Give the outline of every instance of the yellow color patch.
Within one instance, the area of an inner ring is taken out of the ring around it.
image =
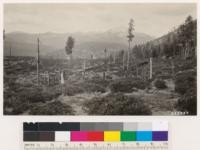
[[[104,141],[112,142],[116,141],[120,141],[120,131],[104,131]]]

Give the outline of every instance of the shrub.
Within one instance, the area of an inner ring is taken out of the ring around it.
[[[185,111],[189,112],[189,115],[196,115],[197,113],[197,89],[196,76],[196,72],[194,71],[187,71],[180,73],[176,75],[175,86],[175,91],[182,95],[178,101],[176,105],[176,108],[181,111]]]
[[[72,115],[74,112],[71,106],[64,104],[58,101],[54,101],[54,102],[49,103],[43,106],[36,106],[31,109],[30,114],[33,115]]]
[[[186,90],[192,89],[190,88],[195,88],[195,90],[197,85],[196,80],[196,72],[194,71],[186,71],[188,72],[183,72],[176,75],[175,82],[175,91],[182,95],[188,91]]]
[[[44,91],[42,92],[42,96],[44,100],[45,101],[49,101],[55,99],[61,95],[61,90],[54,89],[56,90],[52,91]]]
[[[119,70],[114,73],[116,76],[123,77],[125,75],[125,71],[121,69]]]
[[[42,102],[46,102],[45,101],[42,91],[38,89],[34,89],[36,90],[32,90],[25,92],[27,93],[21,93],[20,97],[22,97],[28,101],[32,103]]]
[[[24,89],[20,92],[18,93],[17,97],[20,97],[18,98],[23,99],[31,103],[43,102],[48,101],[49,101],[55,98],[59,95],[56,90],[52,91],[46,91],[48,90],[44,91],[42,88],[34,87],[36,88],[32,87],[34,88]]]
[[[64,90],[64,95],[73,96],[76,94],[83,93],[84,91],[81,87],[74,85],[65,85]]]
[[[192,69],[197,65],[196,58],[195,56],[194,58],[193,58],[189,60],[184,61],[180,61],[178,66],[176,67],[177,71],[180,71]]]
[[[91,100],[87,102],[85,102],[84,106],[88,109],[88,113],[94,115],[150,115],[151,113],[151,112],[148,106],[144,105],[142,99],[136,97],[132,97],[124,96],[124,95],[120,93],[115,93],[117,94],[111,94],[102,98],[96,97]]]
[[[167,86],[164,80],[156,80],[154,84],[157,89],[163,89],[167,88]]]
[[[141,89],[145,89],[145,88],[148,84],[148,83],[141,80],[142,79],[134,78],[124,78],[126,79],[121,79],[113,81],[110,85],[110,88],[112,92],[132,92],[133,90],[133,88]]]
[[[181,111],[186,112],[188,112],[190,116],[191,115],[196,115],[197,113],[197,95],[196,90],[191,90],[189,91],[182,96],[178,101],[176,105],[176,108]]]
[[[61,92],[58,88],[52,87],[38,87],[33,85],[29,87],[24,87],[24,86],[20,84],[13,84],[16,86],[18,85],[17,90],[11,89],[14,87],[4,90],[4,108],[6,109],[8,108],[13,110],[12,113],[13,114],[20,114],[29,109],[31,104],[41,102],[45,103],[44,102],[52,100],[57,98],[61,93]]]
[[[12,110],[11,114],[16,115],[16,114],[20,114],[29,109],[30,105],[29,104],[27,100],[26,102],[26,99],[18,97],[14,97],[14,96],[9,99],[4,100],[4,107],[8,107],[13,109]],[[7,104],[8,102],[9,104],[9,105]]]
[[[16,93],[12,91],[6,90],[5,89],[3,95],[4,99],[4,102],[3,100],[4,104],[4,107],[12,107],[12,101],[14,100],[12,100],[14,96],[15,98],[16,94]]]
[[[13,109],[12,114],[16,114],[14,115],[20,114],[29,109],[29,105],[30,104],[26,103],[21,102],[23,103],[18,103],[15,105],[14,105]]]
[[[172,75],[166,74],[162,74],[157,77],[163,80],[167,79],[171,79],[172,77]]]
[[[106,90],[103,86],[93,83],[85,83],[81,86],[85,89],[83,90],[90,93],[93,92],[101,92],[102,93],[106,92]]]
[[[112,92],[132,92],[133,85],[129,82],[127,81],[117,80],[118,81],[114,81],[112,84],[111,82],[110,88]]]
[[[64,91],[65,95],[72,96],[85,92],[91,93],[94,92],[99,92],[103,93],[106,92],[106,89],[103,85],[102,87],[100,83],[100,85],[94,82],[93,84],[90,80],[89,82],[85,81],[84,82],[73,84],[72,82],[70,86],[70,84],[68,84],[64,87]],[[104,84],[103,82],[102,84]]]
[[[107,80],[105,80],[100,77],[95,77],[89,80],[84,81],[87,83],[89,83],[96,84],[104,88],[108,87],[109,83],[109,81]]]

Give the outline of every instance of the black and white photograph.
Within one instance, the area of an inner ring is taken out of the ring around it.
[[[178,116],[197,115],[197,3],[3,3],[3,64],[3,111],[4,115],[67,115],[102,116],[106,115],[145,116]]]

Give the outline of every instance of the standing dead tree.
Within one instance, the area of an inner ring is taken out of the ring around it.
[[[11,58],[12,54],[12,49],[11,44],[10,42],[9,49],[9,55]]]
[[[103,77],[104,81],[106,77],[107,65],[107,49],[105,47],[104,52],[104,58],[105,56],[104,60],[104,64],[105,66],[103,74]]]
[[[125,72],[125,51],[123,50],[121,50],[119,56],[120,54],[120,60],[123,60],[121,61],[123,62],[120,61],[121,64],[122,62],[122,66],[122,67]]]
[[[130,45],[132,41],[132,40],[134,37],[133,33],[132,33],[134,29],[134,21],[132,18],[129,23],[128,34],[127,36],[128,40],[129,47],[128,51],[127,64],[127,71],[129,69],[130,57],[131,45]]]
[[[40,45],[39,47],[40,41],[38,37],[37,39],[37,46],[38,44],[37,51],[37,83],[39,86],[39,71],[40,57]]]
[[[3,29],[3,39],[4,41],[6,37],[5,34],[5,29]]]
[[[5,37],[6,39],[5,33],[5,29],[3,29],[3,50],[5,50]]]

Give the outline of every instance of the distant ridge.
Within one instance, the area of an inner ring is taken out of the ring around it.
[[[91,32],[83,33],[79,32],[75,33],[55,33],[51,32],[39,33],[28,33],[19,31],[8,33],[6,34],[4,55],[9,55],[9,50],[11,45],[12,53],[12,55],[17,56],[36,56],[36,52],[37,46],[36,40],[39,36],[41,43],[41,55],[52,57],[57,57],[61,58],[66,56],[62,55],[66,53],[64,51],[65,43],[66,41],[68,36],[72,36],[75,38],[74,57],[88,57],[92,54],[97,56],[95,57],[101,57],[103,51],[106,47],[109,51],[117,51],[121,49],[127,49],[127,43],[126,34],[128,33],[120,32],[115,32],[111,30],[109,30],[105,32]],[[143,33],[139,33],[135,32],[135,37],[133,40],[133,44],[141,44],[151,40],[155,38]]]

